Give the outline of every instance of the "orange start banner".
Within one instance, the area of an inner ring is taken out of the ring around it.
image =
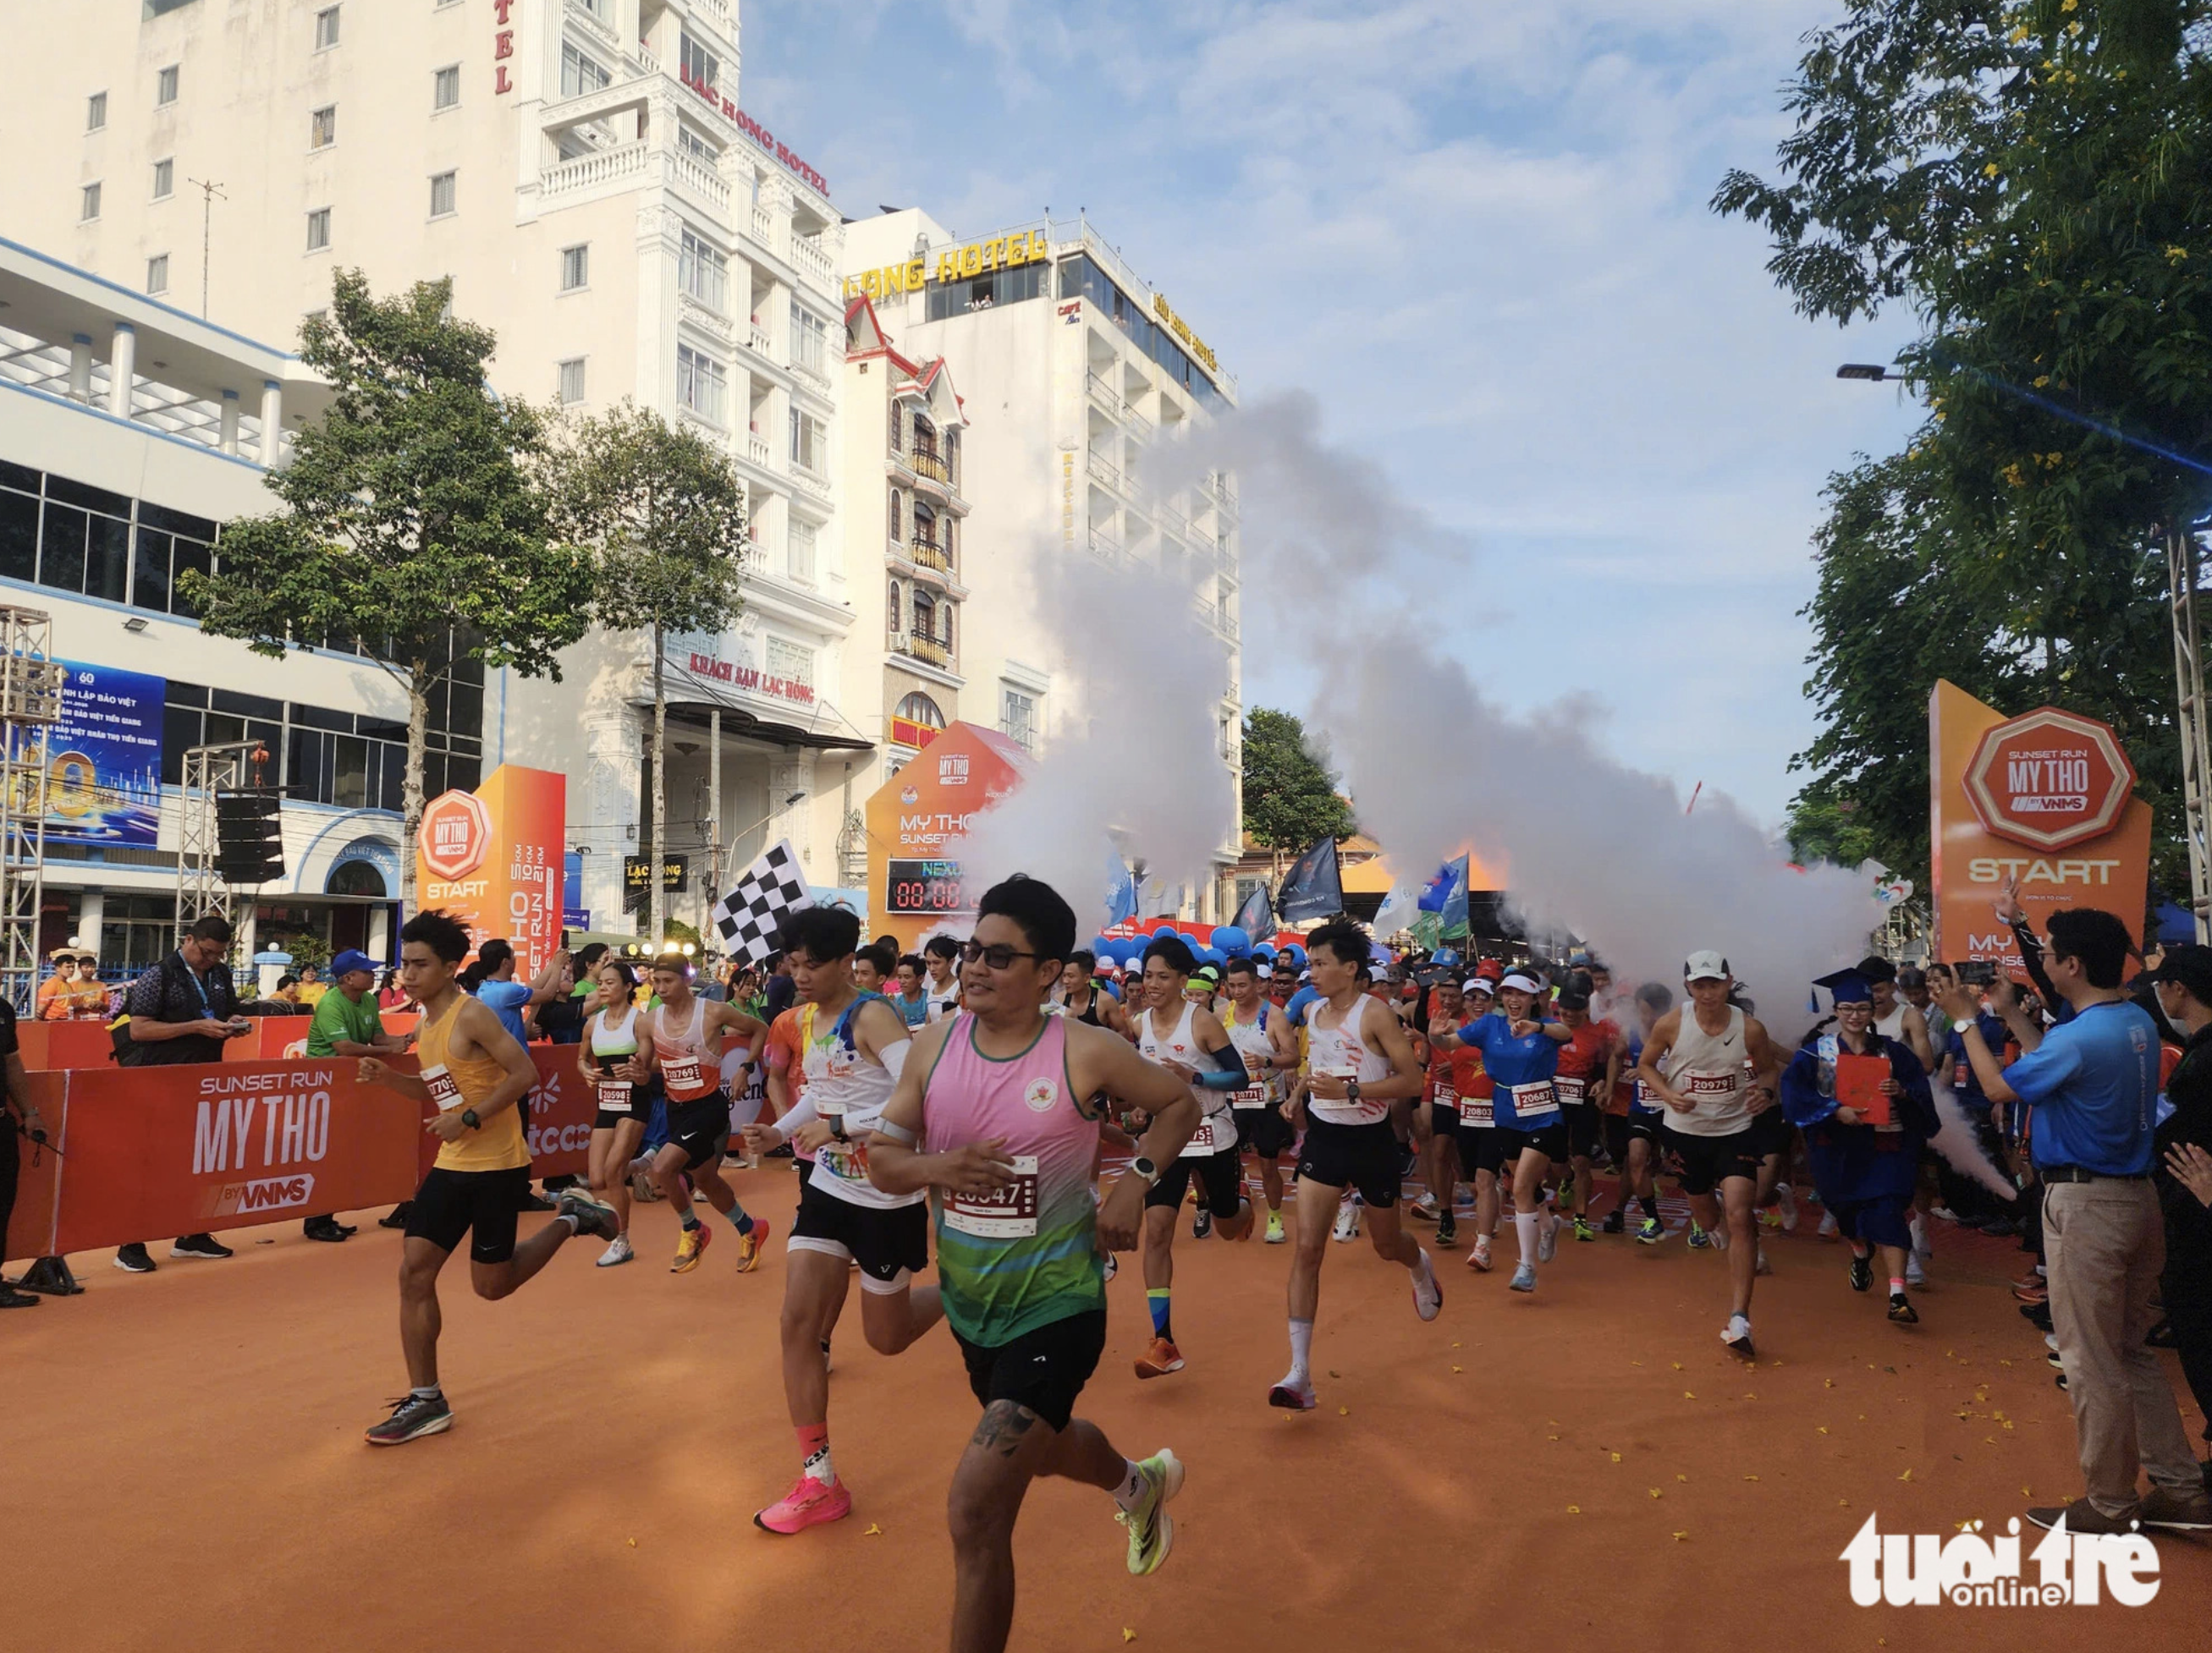
[[[494,937],[505,937],[516,949],[518,978],[527,982],[558,948],[563,907],[562,882],[565,852],[565,777],[561,773],[501,764],[473,794],[451,790],[426,804],[418,831],[416,884],[418,908],[447,910],[468,927],[472,948]]]
[[[2136,773],[2112,729],[2100,722],[2050,706],[2010,718],[1948,681],[1936,682],[1929,702],[1933,957],[1945,962],[1987,960],[2016,973],[2025,967],[2013,935],[1994,914],[1995,899],[2012,883],[2039,934],[2060,907],[2078,906],[2112,911],[2140,942],[2146,909],[2153,811],[2134,794]]]
[[[961,925],[971,921],[981,890],[967,888],[951,847],[967,833],[974,818],[1019,786],[1030,769],[1028,753],[1007,736],[968,722],[951,723],[869,798],[865,808],[870,928],[874,935],[895,936],[902,952],[917,948],[923,936],[945,924]]]
[[[356,1057],[59,1071],[35,1075],[42,1112],[63,1158],[46,1155],[33,1174],[27,1151],[19,1187],[27,1194],[11,1224],[6,1250],[27,1257],[394,1203],[409,1197],[434,1160],[439,1140],[424,1128],[431,1109],[382,1086],[360,1083]],[[575,1070],[575,1045],[532,1046],[540,1081],[525,1100],[533,1177],[583,1172],[597,1099]],[[415,1057],[392,1058],[393,1067],[412,1072]]]

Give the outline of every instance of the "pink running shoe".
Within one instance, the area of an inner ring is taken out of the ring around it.
[[[756,1514],[754,1524],[766,1531],[787,1535],[794,1535],[807,1528],[842,1518],[850,1513],[852,1504],[849,1492],[842,1480],[826,1486],[811,1475],[803,1475],[782,1500]]]

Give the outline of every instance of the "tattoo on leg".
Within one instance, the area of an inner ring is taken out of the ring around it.
[[[992,1402],[986,1409],[971,1438],[971,1445],[981,1447],[1003,1457],[1011,1457],[1020,1447],[1030,1429],[1040,1421],[1037,1414],[1011,1401],[1002,1399]]]

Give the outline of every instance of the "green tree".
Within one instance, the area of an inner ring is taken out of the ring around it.
[[[556,523],[568,538],[590,551],[593,576],[592,614],[609,630],[649,633],[653,681],[651,866],[663,866],[665,836],[665,651],[672,633],[722,631],[742,609],[741,581],[748,537],[745,493],[724,451],[694,431],[625,401],[602,416],[580,418],[568,429],[549,468]],[[650,878],[650,935],[658,941],[670,935],[661,879]],[[715,868],[709,881],[719,887],[721,869]]]
[[[1261,845],[1276,851],[1302,850],[1325,834],[1342,840],[1355,831],[1352,811],[1339,793],[1322,756],[1316,754],[1299,718],[1281,711],[1256,706],[1248,710],[1243,730],[1243,810],[1244,827]]]
[[[1939,674],[2000,705],[2045,698],[2111,721],[2130,745],[2160,820],[2161,874],[2173,876],[2180,829],[2164,583],[2164,542],[2204,512],[2212,427],[2212,10],[2200,0],[1849,0],[1843,22],[1812,35],[1784,103],[1798,124],[1780,148],[1781,182],[1730,173],[1714,205],[1766,226],[1775,244],[1769,268],[1806,315],[1850,322],[1902,300],[1922,325],[1898,365],[1929,414],[1907,453],[1834,478],[1821,551],[1813,684],[1826,727],[1801,760],[1814,772],[1814,796],[1856,797],[1887,861],[1901,836],[1925,845],[1925,727],[1882,699],[1894,694],[1917,705]]]
[[[558,651],[579,639],[589,623],[590,568],[581,554],[548,541],[545,502],[528,469],[543,447],[543,420],[527,403],[495,395],[484,373],[495,342],[490,330],[450,317],[450,281],[424,282],[391,299],[375,299],[360,270],[337,272],[328,315],[310,316],[301,330],[301,358],[334,389],[327,415],[298,432],[291,461],[265,479],[283,509],[226,526],[213,574],[185,573],[179,585],[210,633],[243,639],[258,653],[281,658],[289,648],[325,645],[361,649],[407,688],[409,704],[401,884],[403,906],[415,905],[412,845],[419,827],[428,698],[455,654],[559,680]]]

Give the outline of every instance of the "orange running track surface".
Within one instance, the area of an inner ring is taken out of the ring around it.
[[[1852,1608],[1838,1553],[1872,1510],[1887,1533],[1943,1533],[2078,1492],[2070,1414],[2003,1282],[2021,1268],[2017,1250],[1940,1225],[1923,1326],[1902,1331],[1844,1286],[1843,1247],[1811,1238],[1815,1207],[1797,1236],[1768,1238],[1777,1275],[1758,1282],[1755,1369],[1721,1350],[1724,1260],[1616,1237],[1562,1244],[1532,1299],[1443,1254],[1443,1317],[1419,1324],[1403,1272],[1358,1243],[1328,1245],[1315,1353],[1321,1409],[1293,1416],[1263,1403],[1287,1362],[1282,1293],[1291,1248],[1177,1240],[1175,1323],[1188,1371],[1139,1385],[1130,1368],[1148,1329],[1138,1259],[1122,1258],[1106,1357],[1079,1408],[1133,1456],[1171,1444],[1189,1468],[1172,1559],[1157,1577],[1131,1579],[1108,1495],[1058,1481],[1035,1488],[1018,1529],[1016,1648],[1236,1650],[1559,1647],[2007,1650],[2085,1635],[2158,1648],[2199,1644],[2212,1609],[2212,1544],[2161,1537],[2162,1590],[2148,1608]],[[868,1351],[849,1301],[831,1384],[832,1448],[857,1502],[851,1519],[787,1540],[756,1531],[749,1518],[794,1479],[795,1452],[781,1392],[775,1329],[795,1178],[773,1161],[732,1181],[778,1232],[760,1271],[738,1277],[726,1224],[696,1274],[667,1274],[676,1225],[665,1204],[638,1208],[639,1261],[598,1271],[599,1241],[574,1241],[514,1298],[479,1302],[459,1260],[445,1274],[442,1379],[459,1416],[451,1432],[388,1450],[367,1448],[361,1432],[405,1386],[395,1331],[398,1235],[372,1226],[341,1247],[305,1242],[295,1224],[229,1233],[237,1258],[120,1275],[102,1254],[75,1258],[89,1293],[0,1317],[8,1423],[0,1503],[11,1515],[3,1645],[16,1653],[268,1649],[933,1649],[944,1645],[951,1577],[944,1493],[977,1412],[943,1329],[895,1359]]]

